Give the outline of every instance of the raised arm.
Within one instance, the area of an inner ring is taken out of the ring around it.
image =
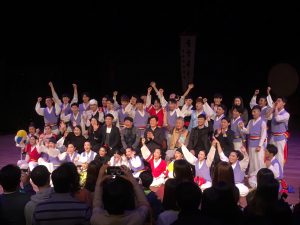
[[[250,106],[251,110],[256,104],[257,106],[257,96],[259,93],[259,89],[255,90],[253,97],[252,97],[250,102]]]
[[[206,163],[209,168],[214,160],[214,158],[216,150],[215,142],[212,142],[212,144],[208,154],[207,155]]]
[[[220,157],[220,160],[226,162],[230,161],[229,160],[228,158],[224,153],[221,146],[220,142],[216,139],[216,143],[218,143],[216,145],[218,153]]]
[[[246,171],[247,168],[249,163],[249,157],[245,147],[243,145],[240,150],[244,157],[243,160],[240,161],[240,166],[242,171]]]
[[[54,87],[53,83],[50,81],[49,83],[49,87],[50,85],[52,95],[54,102],[56,102],[60,105],[62,103],[57,94]]]
[[[267,87],[267,102],[269,107],[273,107],[273,105],[274,103],[270,93],[271,93],[271,87]]]
[[[118,91],[114,91],[113,94],[114,105],[114,109],[116,110],[120,108],[120,106],[117,100]]]
[[[147,91],[146,104],[147,109],[149,106],[150,108],[151,102],[151,95],[152,87],[149,87]]]
[[[203,109],[206,114],[206,116],[209,116],[207,117],[212,118],[215,114],[214,110],[211,108],[207,102],[207,98],[203,98],[204,106],[203,104]]]
[[[44,116],[44,108],[41,108],[40,102],[42,101],[42,97],[38,97],[37,102],[35,107],[35,111],[36,111],[38,115],[43,116]]]
[[[73,99],[72,99],[70,104],[77,103],[78,101],[78,93],[77,84],[72,84],[73,88]]]
[[[190,83],[192,84],[189,84],[187,89],[183,95],[184,96],[181,96],[185,98],[190,92],[194,87],[194,84]]]
[[[184,144],[182,144],[181,148],[182,150],[182,154],[183,152],[184,157],[190,164],[195,165],[197,160],[197,159],[187,148]]]
[[[149,149],[148,148],[145,144],[145,138],[142,138],[142,145],[141,152],[143,157],[146,161],[150,161],[151,160],[153,156]]]
[[[59,103],[54,101],[55,103],[54,104],[55,110],[55,114],[58,115],[60,114],[61,110],[60,104]]]

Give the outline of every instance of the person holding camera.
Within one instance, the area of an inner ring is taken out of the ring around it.
[[[100,169],[96,184],[94,199],[93,204],[93,213],[91,219],[91,224],[93,225],[118,224],[123,225],[131,224],[140,225],[144,224],[149,214],[150,207],[145,195],[142,189],[135,178],[133,176],[129,168],[125,166],[121,166],[120,168],[122,175],[115,176],[114,179],[112,175],[106,174],[109,167],[108,165],[103,165]]]

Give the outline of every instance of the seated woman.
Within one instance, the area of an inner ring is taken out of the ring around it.
[[[84,153],[83,151],[80,155],[79,162],[82,163],[89,163],[94,160],[94,157],[95,159],[97,153],[91,150],[91,146],[92,148],[90,141],[86,141],[84,144]]]
[[[110,158],[109,159],[110,154],[109,154],[110,152],[109,147],[106,145],[104,145],[100,147],[98,151],[98,154],[96,155],[94,160],[102,164],[104,164],[108,162]]]
[[[155,187],[159,186],[164,183],[165,174],[166,168],[166,164],[165,160],[162,159],[162,150],[160,149],[155,149],[153,155],[150,151],[145,144],[145,140],[143,137],[142,141],[142,145],[141,152],[144,159],[148,162],[149,162],[152,172],[153,177],[153,181],[151,185],[149,186],[153,186]]]
[[[22,164],[28,164],[28,166],[31,172],[38,164],[38,159],[39,159],[41,155],[40,148],[39,150],[36,146],[37,142],[37,136],[32,135],[29,139],[29,143],[27,144],[23,150],[24,154],[25,152],[26,154],[25,160],[19,160],[17,163],[18,166]]]
[[[69,143],[67,147],[67,151],[63,153],[58,156],[60,161],[63,162],[71,162],[75,164],[76,165],[77,165],[80,157],[81,156],[77,153],[76,148],[74,145],[75,144]]]
[[[73,132],[68,133],[64,141],[64,144],[67,148],[68,144],[72,143],[80,155],[84,150],[84,144],[86,140],[86,139],[82,134],[82,130],[81,126],[78,125],[73,128]]]
[[[181,148],[177,148],[175,151],[174,158],[175,159],[171,161],[168,165],[166,169],[166,175],[167,179],[170,178],[174,178],[174,162],[177,160],[183,159],[183,153]]]
[[[183,146],[181,148],[184,155],[184,158],[191,164],[195,166],[195,177],[194,181],[198,184],[202,191],[206,189],[207,188],[211,187],[212,183],[211,182],[212,180],[210,174],[210,166],[212,162],[212,159],[208,158],[207,160],[206,157],[206,151],[204,150],[200,150],[198,154],[198,158],[197,158],[187,149],[185,145],[181,145]]]
[[[42,145],[38,146],[39,151],[41,152],[41,156],[38,160],[38,164],[46,166],[50,173],[52,173],[56,168],[60,166],[61,163],[58,157],[60,153],[60,152],[56,147],[56,139],[54,138],[50,138],[49,141],[48,140],[45,144],[47,145]]]
[[[129,167],[129,164],[125,155],[119,150],[115,150],[113,153],[113,155],[110,160],[109,163],[110,166],[120,166],[124,165],[128,167]]]
[[[91,124],[88,130],[88,138],[90,141],[92,146],[92,150],[94,151],[98,151],[101,146],[100,133],[100,122],[94,117],[92,117],[90,121],[90,125]]]
[[[140,174],[140,173],[144,171],[144,164],[141,158],[137,155],[136,154],[135,150],[131,148],[127,148],[126,151],[126,155],[129,165],[129,167],[133,173],[133,176],[136,178],[138,178]]]

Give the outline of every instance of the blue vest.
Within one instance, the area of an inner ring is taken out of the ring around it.
[[[81,103],[79,106],[79,111],[82,112],[86,111],[90,109],[90,108],[89,104],[88,106],[85,110],[84,105],[84,103]]]
[[[55,114],[55,108],[53,105],[51,113],[48,112],[48,108],[46,108],[48,107],[44,108],[44,120],[45,124],[57,124],[59,116],[58,118],[58,115]]]
[[[286,139],[286,136],[282,133],[285,133],[288,129],[288,122],[276,122],[275,117],[274,119],[274,115],[271,122],[271,132],[276,134],[283,134],[281,135],[272,135],[275,142],[276,141],[281,141]],[[287,113],[284,109],[283,111],[279,113],[279,115],[283,115],[283,114]]]
[[[122,110],[122,109],[121,107],[118,111],[119,122],[123,123],[126,116],[127,117],[128,116],[127,113],[123,113]]]
[[[133,122],[134,120],[134,126],[138,128],[145,128],[148,122],[149,115],[144,109],[144,116],[140,116],[142,115],[138,112],[138,110],[135,111],[135,116]]]
[[[238,160],[235,167],[233,170],[235,183],[243,183],[245,175],[245,173],[246,172],[242,171]]]
[[[279,179],[283,179],[283,173],[282,168],[278,160],[275,158],[275,159],[271,161],[271,165],[275,166],[275,164],[278,164],[279,170],[279,177],[275,177],[275,178],[281,180]]]
[[[64,115],[66,116],[71,113],[72,113],[70,104],[68,103],[66,107],[65,108]],[[63,105],[63,102],[60,106],[61,110],[63,110],[64,103]]]
[[[215,119],[213,124],[213,128],[214,132],[219,129],[221,128],[221,122],[222,118],[226,117],[223,115],[217,120],[217,116]]]
[[[248,141],[249,147],[258,147],[259,145],[261,134],[261,128],[263,121],[261,118],[255,125],[253,125],[254,121],[253,118],[249,123],[249,137]],[[256,137],[258,138],[255,138]]]
[[[80,111],[77,115],[77,116],[76,120],[73,113],[71,113],[70,120],[71,125],[73,128],[73,122],[76,122],[76,125],[81,125],[81,117],[82,113]]]
[[[234,133],[234,137],[233,142],[239,142],[243,139],[241,139],[241,134],[240,129],[238,125],[239,123],[243,121],[241,117],[240,118],[233,122],[233,119],[231,122],[231,129]]]
[[[200,169],[199,166],[200,166],[199,164],[199,160],[197,160],[195,166],[195,170],[196,176],[204,178],[206,181],[210,181],[211,182],[212,180],[210,174],[210,170],[206,163],[206,160],[204,160],[202,165]]]
[[[167,113],[167,122],[170,129],[171,131],[175,126],[175,125],[177,117],[177,113],[175,111],[172,116],[170,111],[168,112]]]

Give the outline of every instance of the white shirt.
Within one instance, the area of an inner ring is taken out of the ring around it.
[[[79,162],[84,163],[86,162],[89,163],[96,157],[96,153],[91,150],[87,153],[88,152],[82,152],[80,155]]]
[[[41,108],[40,102],[37,102],[35,108],[36,111],[38,115],[43,116],[44,116],[44,109],[46,108]],[[61,110],[60,106],[58,105],[60,104],[55,103],[54,108],[55,106],[55,114],[58,115],[59,115],[59,114]],[[50,109],[47,107],[48,112],[51,113],[53,109],[53,105]]]

